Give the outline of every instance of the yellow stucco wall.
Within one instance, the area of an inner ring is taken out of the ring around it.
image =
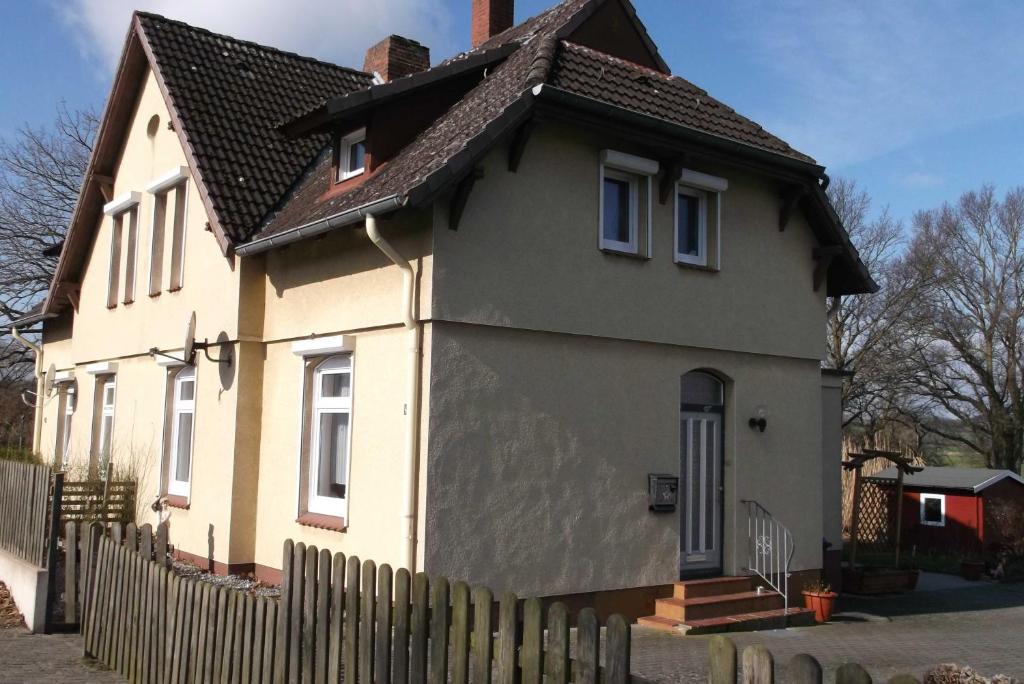
[[[170,291],[170,219],[166,228],[162,290],[158,296],[148,295],[154,197],[144,190],[154,180],[188,163],[176,132],[167,128],[169,115],[153,73],[146,74],[114,176],[113,197],[132,191],[143,193],[138,210],[138,241],[134,302],[107,309],[107,290],[113,218],[102,216],[86,260],[78,310],[63,313],[64,320],[47,325],[44,364],[75,372],[79,396],[71,434],[72,472],[80,475],[87,467],[93,430],[95,377],[85,372],[86,365],[103,361],[116,364],[117,388],[111,458],[117,468],[130,469],[139,480],[139,522],[158,522],[149,505],[156,499],[161,481],[167,372],[147,352],[154,347],[174,353],[181,350],[188,315],[197,312],[197,339],[237,338],[239,276],[231,261],[223,255],[214,235],[207,228],[207,216],[193,179],[189,179],[185,221],[184,276],[181,290]],[[189,510],[171,509],[172,540],[181,547],[202,556],[207,554],[209,526],[213,526],[215,559],[227,562],[232,510],[223,504],[232,494],[234,431],[220,429],[235,422],[237,386],[234,374],[202,360],[198,365],[192,495]],[[59,399],[56,392],[46,399],[40,450],[47,459],[53,459],[56,443]],[[159,117],[153,136],[146,133],[153,116]]]

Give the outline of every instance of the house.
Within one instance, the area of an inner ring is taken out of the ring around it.
[[[1003,506],[1008,506],[1020,513],[1024,508],[1024,478],[1009,470],[928,466],[916,473],[905,476],[902,512],[902,546],[907,549],[915,548],[922,552],[969,553],[989,552],[1005,542],[994,518]],[[890,467],[865,480],[894,487],[897,478],[895,467]]]
[[[134,15],[81,196],[44,308],[34,319],[43,325],[42,368],[54,367],[54,390],[42,398],[40,450],[58,464],[102,474],[108,462],[138,478],[148,520],[167,515],[179,554],[223,572],[252,571],[272,581],[278,576],[284,538],[527,595],[614,596],[648,605],[682,577],[748,575],[751,547],[783,556],[749,527],[753,501],[790,535],[793,581],[817,577],[823,566],[822,536],[838,519],[838,478],[823,463],[823,453],[838,454],[837,379],[821,374],[827,298],[877,289],[826,198],[824,167],[689,82],[672,75],[628,0],[568,0],[513,27],[511,0],[473,0],[473,49],[431,66],[428,47],[395,35],[369,49],[362,71],[335,66],[141,12]],[[185,343],[193,316],[195,348]]]

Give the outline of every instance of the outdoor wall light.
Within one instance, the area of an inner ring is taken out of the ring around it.
[[[762,433],[766,430],[767,424],[767,411],[764,406],[759,406],[755,412],[755,416],[750,418],[748,422],[751,429],[757,429]]]

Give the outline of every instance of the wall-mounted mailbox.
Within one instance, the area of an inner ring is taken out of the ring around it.
[[[678,494],[679,477],[668,474],[649,474],[649,510],[656,512],[671,512],[676,510]]]

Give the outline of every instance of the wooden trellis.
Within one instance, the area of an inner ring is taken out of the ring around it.
[[[855,568],[858,545],[863,528],[877,530],[876,525],[883,525],[888,528],[887,522],[889,506],[880,507],[875,500],[868,515],[864,515],[864,482],[860,472],[864,464],[876,458],[884,458],[896,466],[898,475],[895,491],[895,523],[892,543],[895,548],[895,566],[899,568],[901,536],[904,476],[910,474],[921,472],[922,468],[911,464],[903,455],[898,452],[865,449],[862,453],[849,455],[848,459],[842,463],[843,467],[854,471],[854,493],[852,519],[850,565]],[[869,496],[879,498],[873,492],[883,490],[875,484]],[[884,511],[881,516],[877,515],[878,510]]]

